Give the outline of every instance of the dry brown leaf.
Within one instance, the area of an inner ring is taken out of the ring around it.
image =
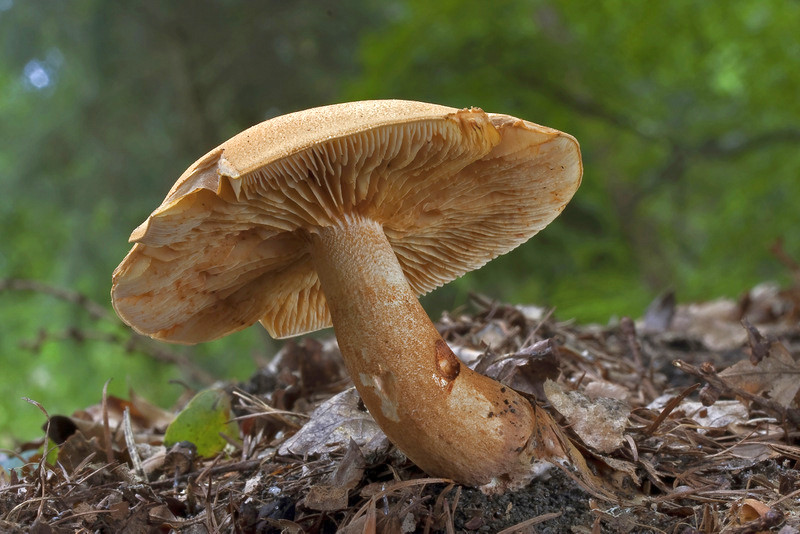
[[[336,511],[344,509],[348,506],[349,491],[357,486],[362,480],[366,463],[364,458],[357,444],[351,439],[344,455],[328,478],[328,482],[323,484],[316,484],[311,487],[305,499],[305,506],[311,509],[319,511]]]
[[[738,444],[727,451],[727,454],[734,458],[751,461],[753,464],[775,458],[779,456],[767,443],[754,442],[748,443]]]
[[[591,400],[583,393],[576,391],[565,392],[560,385],[548,379],[543,386],[548,399],[559,413],[567,419],[573,429],[587,445],[602,453],[609,453],[619,448],[624,440],[624,433],[630,412],[629,406],[625,403],[616,399],[602,397]]]
[[[115,428],[121,423],[126,407],[129,411],[132,425],[136,431],[151,431],[158,430],[163,431],[166,427],[175,417],[173,413],[162,409],[149,402],[134,392],[130,391],[130,400],[123,399],[112,395],[108,395],[107,402],[109,421],[111,428]],[[73,418],[91,421],[98,423],[103,423],[103,409],[102,404],[95,404],[73,414]]]
[[[671,330],[675,331],[684,332],[688,335],[700,339],[707,348],[713,351],[720,351],[729,350],[740,347],[747,341],[747,333],[741,326],[738,319],[738,306],[735,301],[728,299],[719,299],[712,301],[678,306],[671,322]]]
[[[67,471],[71,473],[88,458],[93,457],[102,457],[102,446],[96,437],[87,438],[82,432],[76,431],[60,445],[58,455],[58,461]]]
[[[750,360],[742,360],[718,374],[737,387],[754,394],[764,394],[781,405],[788,408],[792,405],[800,389],[800,366],[781,342],[775,342],[770,345],[769,355],[764,357],[754,366]]]
[[[674,291],[670,291],[654,299],[647,308],[641,324],[637,329],[642,332],[653,333],[658,333],[667,331],[670,327],[675,314],[676,300]]]
[[[351,489],[355,488],[362,480],[366,465],[366,461],[357,444],[351,439],[344,456],[338,463],[330,478],[331,483],[336,486]]]
[[[619,479],[614,481],[616,486],[621,487],[625,482],[624,477],[629,477],[629,478],[637,488],[641,483],[640,477],[635,463],[625,460],[604,456],[598,458],[604,463],[613,469],[611,476]]]
[[[324,484],[316,484],[310,488],[304,502],[305,506],[313,510],[331,512],[345,509],[348,505],[348,496],[349,492],[347,488]]]
[[[770,506],[756,499],[746,498],[742,503],[739,509],[738,518],[742,524],[762,517],[770,511]]]
[[[479,331],[475,333],[475,339],[478,343],[490,348],[491,349],[495,349],[506,343],[509,337],[509,326],[504,323],[505,322],[495,320],[487,322]]]
[[[749,526],[747,532],[756,532],[758,533],[771,531],[771,527],[780,524],[783,520],[783,514],[779,509],[771,507],[767,504],[757,499],[751,498],[745,498],[738,507],[734,506],[732,510],[734,513],[734,524]]]
[[[717,401],[713,406],[706,406],[697,401],[683,400],[672,412],[671,417],[677,417],[684,416],[693,420],[702,428],[724,428],[733,424],[740,424],[748,421],[748,410],[741,402],[733,400],[725,401]],[[646,407],[651,410],[660,411],[674,395],[666,394],[656,399]]]
[[[630,395],[630,390],[624,386],[606,381],[602,380],[594,380],[586,385],[584,391],[591,401],[602,397],[625,401]]]
[[[517,352],[505,355],[495,360],[483,369],[483,374],[513,388],[518,391],[541,398],[545,395],[543,384],[546,379],[555,380],[559,374],[558,364],[553,345],[552,340],[548,339],[523,348]]]
[[[353,387],[334,396],[314,410],[308,422],[294,435],[283,443],[278,452],[282,455],[317,455],[346,449],[351,439],[356,442],[366,456],[384,451],[389,447],[388,439],[365,409],[359,408],[359,396]]]

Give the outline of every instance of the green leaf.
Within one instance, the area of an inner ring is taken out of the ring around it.
[[[164,440],[164,444],[169,447],[181,441],[190,441],[196,446],[198,455],[202,457],[211,457],[222,451],[227,443],[221,434],[233,437],[238,436],[238,426],[231,418],[231,405],[229,396],[225,391],[215,388],[200,391],[177,416],[167,429]]]
[[[46,446],[43,448],[43,452],[46,453],[46,463],[51,466],[56,466],[58,458],[59,450],[59,446],[55,442],[48,438]]]

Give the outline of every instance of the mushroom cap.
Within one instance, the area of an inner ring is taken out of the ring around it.
[[[502,114],[488,114],[477,108],[463,110],[413,101],[385,100],[347,103],[311,109],[277,117],[247,129],[206,154],[184,172],[160,206],[129,237],[134,246],[113,273],[112,302],[118,315],[138,332],[170,342],[195,343],[219,338],[260,321],[273,337],[288,337],[330,326],[331,320],[310,253],[309,234],[353,216],[369,217],[381,224],[413,291],[425,293],[520,245],[552,221],[564,208],[581,182],[582,167],[578,142],[565,133]]]

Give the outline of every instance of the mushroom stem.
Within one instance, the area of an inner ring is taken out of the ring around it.
[[[447,477],[464,484],[500,488],[516,486],[530,478],[532,456],[536,445],[531,438],[536,428],[537,415],[529,402],[513,390],[464,366],[443,340],[413,293],[381,225],[375,221],[358,216],[349,216],[335,226],[318,229],[311,237],[312,256],[328,305],[341,352],[349,372],[367,408],[392,442],[422,469],[432,475]]]

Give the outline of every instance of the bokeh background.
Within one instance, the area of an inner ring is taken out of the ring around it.
[[[787,283],[790,275],[772,250],[777,242],[788,255],[800,259],[800,37],[800,2],[774,0],[637,2],[517,0],[293,0],[219,0],[112,2],[101,0],[0,0],[0,281],[0,446],[40,435],[41,413],[21,397],[34,398],[52,413],[65,413],[98,402],[107,379],[110,392],[125,396],[130,389],[167,407],[181,391],[170,379],[196,380],[184,367],[158,362],[158,349],[175,358],[188,358],[212,377],[244,379],[278,347],[257,327],[206,346],[137,350],[118,321],[89,314],[84,304],[37,291],[9,289],[8,279],[33,280],[83,295],[109,311],[110,274],[128,250],[127,235],[158,205],[175,179],[199,156],[242,129],[276,115],[328,103],[373,98],[406,98],[512,114],[569,132],[581,141],[585,164],[584,184],[562,217],[526,245],[423,299],[432,316],[465,304],[469,290],[513,302],[555,306],[558,318],[605,322],[622,315],[639,316],[655,296],[674,289],[680,302],[734,296],[764,280]]]

